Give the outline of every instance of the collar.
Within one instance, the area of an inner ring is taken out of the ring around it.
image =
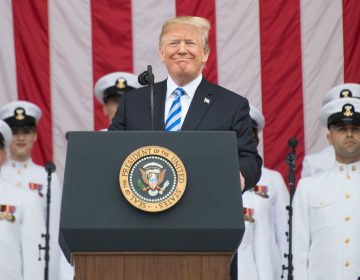
[[[24,169],[30,166],[33,162],[31,158],[26,161],[17,161],[10,159],[6,162],[13,168],[18,169]]]
[[[202,80],[202,75],[201,73],[198,77],[189,83],[183,86],[180,88],[183,88],[187,95],[192,99],[195,93],[195,92]],[[177,85],[171,77],[169,74],[167,81],[167,89],[166,98],[167,100],[172,93],[173,93],[176,88],[180,87],[180,86]]]
[[[357,173],[359,173],[360,171],[360,161],[349,164],[339,163],[341,162],[335,161],[335,170],[336,170],[342,173],[344,172],[344,174]]]

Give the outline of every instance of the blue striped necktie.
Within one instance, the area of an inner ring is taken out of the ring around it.
[[[168,131],[179,131],[181,126],[181,104],[180,100],[181,98],[185,93],[185,92],[182,88],[178,88],[173,92],[176,96],[176,97],[173,102],[170,109],[168,116],[165,123],[165,130]]]

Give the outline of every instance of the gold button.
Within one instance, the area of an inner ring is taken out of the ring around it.
[[[349,238],[345,238],[344,243],[347,244],[351,241],[350,240]]]
[[[17,174],[20,175],[22,172],[22,170],[17,170]]]
[[[351,176],[348,176],[345,178],[350,179],[351,179]]]
[[[352,171],[356,171],[356,166],[352,166]]]
[[[21,181],[17,181],[16,184],[17,186],[21,186]]]
[[[349,216],[345,216],[344,220],[347,221],[351,220],[350,219],[350,217]]]
[[[345,199],[347,199],[351,198],[351,195],[347,193],[345,195]]]
[[[344,264],[345,267],[349,267],[350,264],[349,261],[345,261]]]

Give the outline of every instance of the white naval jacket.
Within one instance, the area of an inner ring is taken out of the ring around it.
[[[2,165],[2,173],[5,179],[6,179],[20,188],[27,190],[35,196],[41,198],[41,204],[43,212],[43,219],[45,222],[46,216],[47,201],[46,197],[48,184],[47,181],[47,173],[44,167],[36,164],[31,159],[26,162],[17,162],[9,159]],[[49,279],[54,280],[63,280],[72,279],[72,270],[70,266],[67,262],[62,252],[58,242],[62,189],[57,175],[54,173],[52,174],[51,189],[50,220],[50,250],[49,273]],[[43,238],[41,245],[45,245],[45,241]],[[41,191],[36,187],[41,185]]]
[[[45,225],[42,215],[39,198],[34,196],[23,190],[17,188],[4,179],[0,174],[0,258],[0,279],[7,280],[27,280],[42,279],[44,274],[45,261],[38,261],[39,251],[38,246],[41,242],[41,234],[44,233]],[[9,219],[9,215],[14,217],[14,220]]]
[[[271,206],[270,212],[268,211],[270,226],[271,228],[269,232],[270,244],[273,266],[275,275],[275,279],[280,279],[282,271],[282,264],[287,265],[287,259],[285,259],[284,254],[288,252],[288,243],[286,233],[288,230],[288,221],[289,217],[286,208],[289,203],[289,193],[285,183],[280,173],[276,171],[263,167],[261,177],[257,185],[263,185],[268,187],[269,202]],[[284,274],[286,279],[287,274],[285,270]]]
[[[238,279],[255,280],[270,280],[275,279],[271,259],[271,251],[269,247],[269,232],[270,226],[267,212],[270,211],[270,205],[263,202],[266,200],[253,192],[247,191],[242,196],[244,208],[253,209],[254,213],[252,218],[255,219],[251,222],[245,219],[245,232],[238,250]]]
[[[301,175],[302,178],[316,175],[324,171],[328,171],[332,169],[335,163],[335,153],[334,149],[332,145],[331,145],[316,153],[310,154],[309,154],[304,157]]]
[[[360,162],[346,165],[336,162],[332,170],[318,175],[301,179],[299,183],[294,197],[293,236],[294,276],[294,280],[320,280],[329,279],[344,280],[359,279],[360,274]]]

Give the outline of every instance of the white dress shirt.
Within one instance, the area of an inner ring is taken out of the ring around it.
[[[270,206],[266,199],[250,191],[246,191],[242,196],[244,208],[252,209],[253,211],[252,222],[245,218],[245,232],[238,250],[238,279],[255,280],[270,280],[275,279],[271,258],[272,258],[271,251],[269,244],[269,232],[271,227],[269,222],[268,213],[270,210]]]
[[[336,162],[333,169],[315,176],[303,178],[299,183],[294,197],[293,236],[294,280],[322,280],[327,279],[342,280],[359,279],[360,273],[360,162],[346,165]]]
[[[287,265],[287,259],[285,259],[284,254],[288,252],[288,243],[286,233],[289,230],[288,223],[289,216],[286,207],[289,203],[289,193],[285,183],[280,173],[276,171],[263,167],[261,177],[257,185],[262,185],[268,187],[268,198],[271,208],[268,212],[270,226],[271,228],[269,232],[270,236],[270,244],[273,266],[275,275],[275,279],[280,279],[282,271],[282,264]],[[287,274],[285,270],[284,275],[286,280]]]
[[[41,205],[43,212],[43,221],[46,221],[46,213],[47,201],[46,197],[48,184],[47,181],[47,174],[44,167],[36,164],[30,159],[25,162],[19,162],[8,159],[2,166],[2,173],[4,178],[14,184],[18,187],[29,192],[34,196],[40,197]],[[62,252],[58,242],[61,204],[62,188],[59,180],[56,174],[52,173],[51,190],[50,219],[50,250],[49,273],[49,278],[53,280],[58,280],[63,279],[65,280],[74,278],[72,276],[60,278],[63,273],[60,273],[60,264],[65,261],[65,257]],[[72,271],[69,263],[69,267],[68,271]],[[43,244],[45,244],[43,239]]]
[[[24,190],[18,188],[3,178],[0,173],[0,206],[1,204],[0,215],[0,279],[7,280],[26,280],[43,279],[45,263],[43,258],[42,262],[38,260],[39,253],[38,244],[44,244],[40,234],[45,233],[45,225],[39,198]],[[8,217],[12,212],[13,220]]]
[[[180,98],[181,106],[181,123],[180,127],[181,127],[183,123],[189,108],[192,100],[197,88],[201,82],[202,78],[202,74],[201,73],[198,77],[189,83],[181,87],[187,93]],[[164,122],[165,122],[167,118],[172,104],[177,95],[173,94],[173,93],[179,86],[173,80],[170,76],[168,76],[167,81],[167,88],[165,104],[165,109]]]

